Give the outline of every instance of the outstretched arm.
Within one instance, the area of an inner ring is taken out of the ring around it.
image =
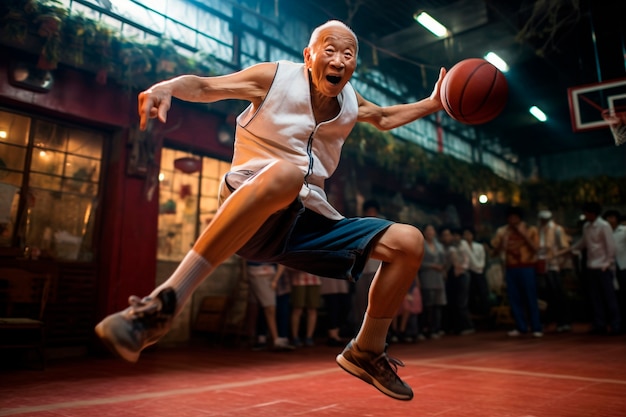
[[[167,113],[171,105],[171,98],[174,97],[186,101],[207,103],[227,99],[247,100],[257,105],[263,100],[268,91],[276,71],[277,64],[267,63],[256,65],[235,73],[222,76],[210,77],[203,77],[192,75],[184,75],[168,80],[157,83],[139,94],[138,101],[138,109],[140,117],[140,130],[146,129],[148,119],[157,118],[165,124],[167,117]]]
[[[430,96],[417,102],[384,107],[379,106],[366,100],[357,93],[359,105],[358,121],[370,123],[380,130],[389,130],[401,126],[438,111],[442,109],[440,94],[441,83],[446,73],[445,69],[441,68],[438,79]]]

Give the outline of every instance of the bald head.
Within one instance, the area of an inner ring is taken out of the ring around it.
[[[347,31],[351,34],[355,41],[356,45],[356,51],[358,54],[358,39],[355,33],[344,23],[338,20],[330,20],[325,23],[315,28],[311,35],[309,40],[308,47],[312,47],[318,40],[321,32],[325,29],[330,28],[339,28],[343,29]]]

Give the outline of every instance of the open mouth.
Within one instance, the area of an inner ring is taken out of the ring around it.
[[[341,80],[341,76],[327,75],[326,78],[329,82],[335,85],[339,84]]]

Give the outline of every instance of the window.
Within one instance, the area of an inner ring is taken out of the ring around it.
[[[157,259],[164,261],[180,261],[193,245],[202,230],[209,224],[218,208],[218,200],[219,186],[222,176],[228,171],[230,164],[210,157],[203,157],[172,149],[164,148],[162,151],[160,176],[158,238]],[[175,162],[185,158],[189,159],[191,164],[198,163],[198,170],[187,170],[188,174],[175,167]]]
[[[12,247],[29,248],[31,256],[41,255],[58,259],[89,261],[94,257],[92,252],[94,221],[100,187],[99,183],[104,135],[100,132],[72,127],[11,113],[0,110],[0,247]]]

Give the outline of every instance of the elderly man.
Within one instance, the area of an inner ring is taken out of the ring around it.
[[[337,357],[339,366],[395,399],[410,400],[413,396],[412,389],[395,373],[395,363],[386,355],[385,340],[389,326],[419,268],[423,254],[423,236],[417,228],[378,218],[346,218],[329,204],[324,193],[324,182],[337,168],[343,143],[356,122],[366,122],[382,130],[392,129],[441,110],[440,87],[445,71],[442,67],[431,96],[417,102],[381,107],[364,99],[349,83],[357,64],[358,39],[343,22],[330,21],[315,29],[303,51],[304,63],[280,62],[258,64],[232,74],[215,77],[182,76],[156,84],[139,95],[140,128],[145,128],[150,117],[165,122],[172,97],[193,102],[213,102],[226,99],[247,100],[251,105],[237,118],[236,139],[231,169],[224,177],[221,188],[221,205],[216,215],[170,278],[145,298],[131,297],[128,309],[109,316],[96,326],[96,333],[113,351],[128,361],[136,361],[142,349],[156,342],[166,333],[173,318],[195,289],[218,265],[235,253],[249,260],[276,263],[321,276],[357,280],[369,257],[382,261],[370,288],[369,305],[358,334]]]

